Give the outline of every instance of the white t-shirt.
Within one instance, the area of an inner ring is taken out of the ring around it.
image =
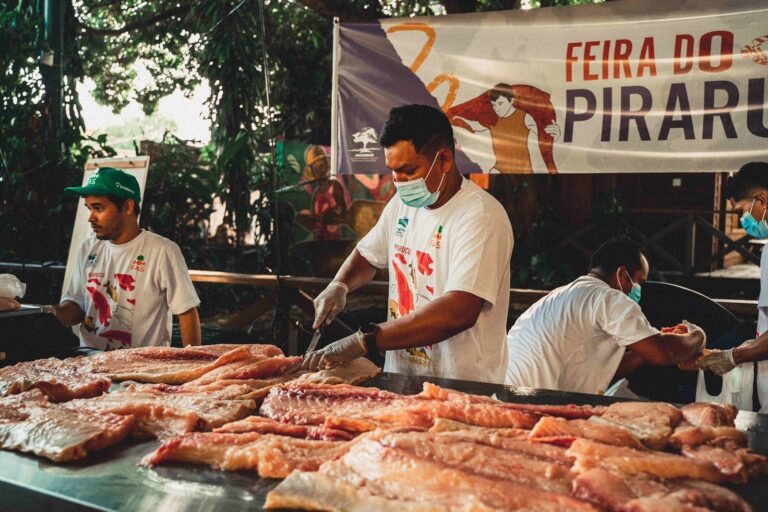
[[[474,326],[442,342],[429,346],[386,352],[384,371],[409,374],[503,383],[506,364],[505,336],[510,284],[510,262],[513,246],[513,233],[507,214],[499,202],[472,182],[464,179],[459,190],[447,203],[436,209],[407,207],[397,196],[390,200],[375,227],[359,242],[357,249],[364,258],[377,268],[389,268],[388,319],[395,319],[421,308],[450,291],[468,292],[484,300],[481,312]]]
[[[62,298],[77,303],[86,315],[79,327],[81,345],[104,350],[148,346],[170,346],[173,314],[178,315],[198,306],[200,302],[190,278],[186,264],[179,248],[174,242],[150,232],[142,231],[136,238],[127,243],[118,245],[92,237],[83,241],[78,253],[77,263]]]
[[[554,290],[523,313],[508,333],[509,360],[505,384],[593,394],[604,392],[618,367],[627,346],[658,333],[650,324],[638,305],[620,291],[612,288],[602,280],[591,276],[582,276],[569,284]]]
[[[758,314],[757,337],[768,331],[768,252],[764,247],[762,251],[760,268],[761,282],[760,293],[758,303]],[[761,361],[757,363],[757,384],[758,396],[761,406],[760,413],[768,413],[768,361]]]

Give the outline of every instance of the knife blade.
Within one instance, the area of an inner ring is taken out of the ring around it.
[[[316,329],[312,337],[304,356],[305,357],[314,351],[322,335],[323,330],[321,326],[320,328]]]

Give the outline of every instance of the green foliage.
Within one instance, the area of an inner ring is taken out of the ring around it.
[[[56,80],[54,68],[40,64],[40,58],[48,48],[43,36],[42,14],[36,9],[42,2],[20,1],[12,5],[0,4],[0,142],[0,237],[0,259],[49,260],[66,253],[74,214],[74,199],[63,197],[62,189],[79,181],[82,175],[82,167],[89,156],[105,156],[113,154],[103,138],[91,138],[83,135],[83,124],[74,84],[80,70],[75,59],[64,60],[64,72],[68,79],[64,81],[62,93],[63,103],[62,130],[55,130],[51,113]],[[71,41],[66,41],[65,48],[72,47]]]

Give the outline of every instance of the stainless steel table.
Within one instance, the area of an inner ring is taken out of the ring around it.
[[[224,472],[200,466],[169,464],[150,469],[138,466],[140,459],[160,445],[158,441],[137,443],[125,443],[97,453],[77,463],[55,464],[38,457],[0,450],[0,511],[48,511],[115,510],[128,512],[209,511],[261,510],[266,494],[280,481],[262,479],[249,472]],[[523,388],[514,389],[503,386],[456,380],[413,377],[396,374],[383,374],[365,384],[404,394],[418,393],[424,381],[428,380],[445,387],[488,396],[495,394],[498,399],[509,402],[559,404],[609,404],[618,400],[609,397]],[[750,434],[750,446],[757,452],[768,455],[768,416],[742,411],[737,418],[737,426]],[[768,482],[757,480],[748,485],[731,487],[753,505],[755,511],[768,510]]]

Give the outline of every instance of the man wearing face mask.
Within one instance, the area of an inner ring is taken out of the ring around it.
[[[738,347],[723,351],[714,350],[697,360],[698,367],[722,375],[743,363],[757,362],[758,396],[762,407],[759,412],[768,412],[768,347],[768,252],[763,248],[761,260],[761,286],[758,304],[758,322],[756,339],[748,341]],[[768,162],[753,162],[745,165],[729,180],[726,193],[731,207],[741,214],[741,225],[749,235],[757,239],[768,239]]]
[[[345,306],[347,294],[368,283],[378,268],[389,268],[388,322],[365,326],[360,331],[309,355],[305,360],[305,368],[325,368],[375,351],[386,352],[384,371],[499,383],[503,382],[506,365],[505,335],[510,283],[510,260],[513,247],[512,229],[504,208],[492,196],[461,176],[456,166],[453,132],[447,117],[436,108],[420,105],[393,108],[379,138],[385,150],[386,165],[393,173],[397,194],[387,205],[375,227],[360,242],[342,266],[333,281],[315,300],[315,328],[330,321]]]
[[[562,287],[555,289],[524,312],[510,330],[507,337],[509,357],[506,384],[567,391],[600,394],[606,390],[615,374],[627,349],[649,364],[669,365],[684,361],[700,351],[707,338],[699,327],[686,322],[688,334],[665,334],[651,326],[640,308],[641,285],[647,278],[649,270],[648,260],[637,245],[627,238],[620,238],[605,243],[593,254],[589,273]]]

